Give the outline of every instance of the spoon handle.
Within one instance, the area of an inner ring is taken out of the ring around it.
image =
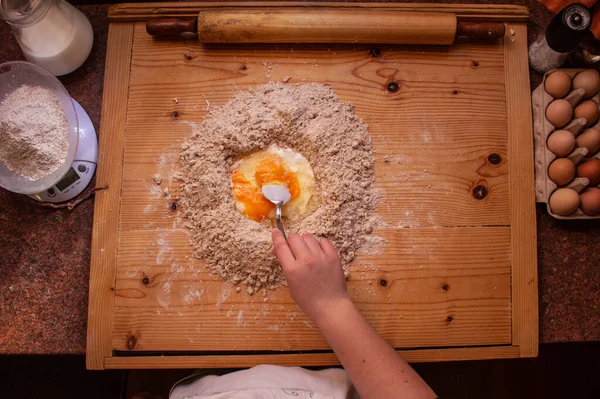
[[[284,238],[287,242],[287,238],[284,229],[282,221],[282,214],[281,210],[282,204],[278,204],[276,208],[276,219],[277,227],[283,234]]]

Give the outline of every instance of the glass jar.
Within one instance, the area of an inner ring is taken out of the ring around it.
[[[82,65],[89,55],[93,42],[93,31],[90,23],[84,14],[70,4],[63,0],[0,0],[0,17],[11,25],[14,34],[27,60],[43,67],[56,76],[68,74]]]

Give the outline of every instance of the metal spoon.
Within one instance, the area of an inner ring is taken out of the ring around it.
[[[283,234],[285,239],[287,240],[282,222],[282,206],[289,202],[291,198],[290,190],[286,187],[281,185],[269,184],[271,185],[264,185],[262,188],[262,194],[271,202],[276,205],[276,219],[277,227]]]

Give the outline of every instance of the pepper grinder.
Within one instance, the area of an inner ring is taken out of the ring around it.
[[[591,24],[591,14],[589,9],[580,3],[575,3],[567,6],[560,11],[552,20],[544,33],[539,36],[537,40],[532,43],[529,48],[529,61],[532,68],[541,73],[544,73],[551,69],[558,68],[565,62],[569,55],[580,43],[584,39],[590,28]]]

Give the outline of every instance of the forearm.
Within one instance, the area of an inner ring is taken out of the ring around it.
[[[284,235],[275,228],[272,233],[275,253],[281,264],[291,295],[303,311],[316,323],[331,346],[348,373],[362,399],[434,398],[435,394],[410,366],[375,332],[358,311],[349,298],[341,264],[333,244],[325,238],[318,241],[310,234],[301,236],[292,232],[286,242]]]
[[[315,321],[349,375],[362,399],[409,398],[434,398],[435,394],[402,357],[370,326],[351,301],[347,300],[337,304],[335,310],[331,310]]]

